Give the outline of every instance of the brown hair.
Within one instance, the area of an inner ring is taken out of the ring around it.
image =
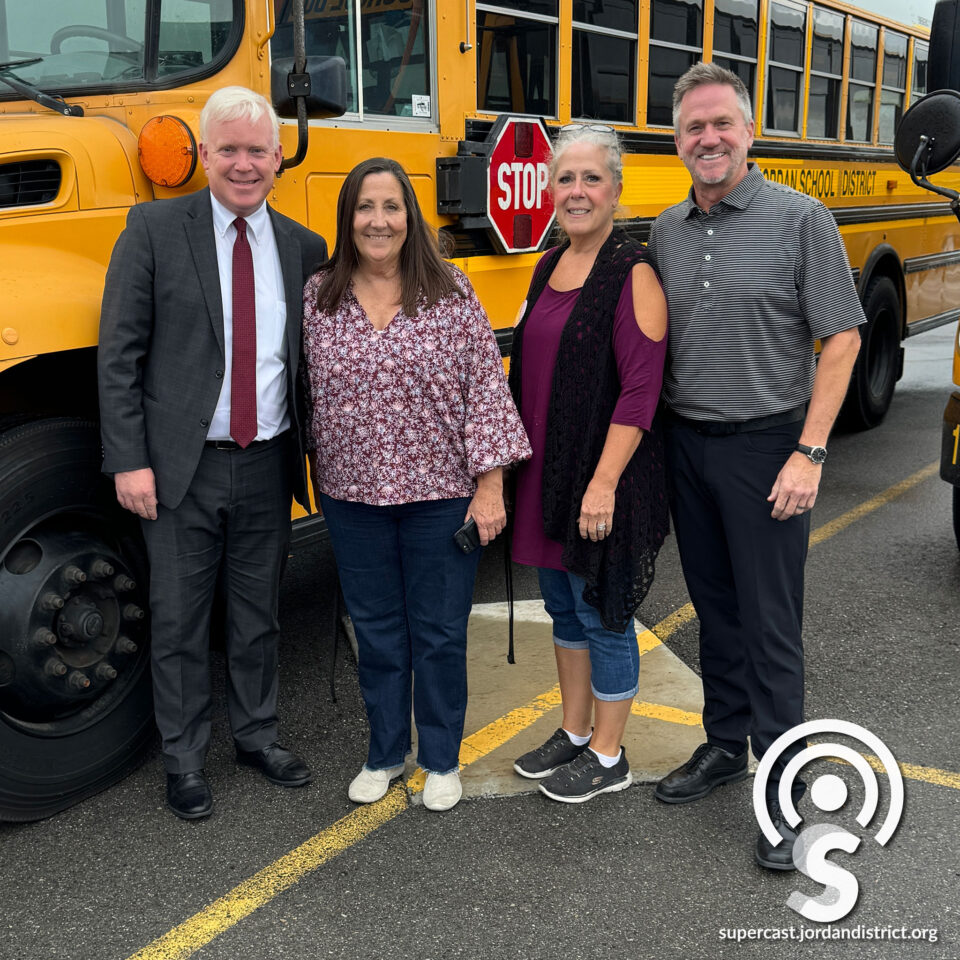
[[[739,76],[715,63],[696,62],[676,82],[673,93],[673,122],[675,129],[678,125],[681,103],[686,94],[703,85],[728,85],[733,89],[745,123],[749,124],[753,119],[752,106],[749,93]]]
[[[363,161],[349,172],[338,195],[336,245],[329,261],[319,268],[322,276],[317,295],[317,309],[329,314],[338,309],[359,260],[353,237],[353,220],[362,183],[369,174],[388,173],[393,175],[400,185],[407,216],[407,235],[400,253],[401,298],[403,312],[410,317],[417,316],[420,297],[424,298],[427,306],[431,306],[447,295],[462,293],[453,278],[451,265],[444,261],[440,255],[437,236],[425,221],[408,176],[401,166],[393,159],[378,157]]]

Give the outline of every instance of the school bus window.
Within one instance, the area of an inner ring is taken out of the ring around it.
[[[881,144],[893,144],[896,127],[902,115],[906,88],[907,64],[907,36],[886,30],[884,36],[883,66],[878,125],[878,139]]]
[[[911,91],[911,104],[927,93],[927,80],[928,44],[914,39],[913,77]]]
[[[477,2],[477,53],[478,109],[493,112],[514,112],[554,117],[557,113],[557,96],[556,92],[558,0],[502,0],[495,5]]]
[[[392,116],[431,116],[428,26],[426,0],[388,0],[369,9],[361,9],[362,79],[364,112]]]
[[[429,21],[428,0],[382,0],[374,5],[358,0],[343,0],[337,3],[306,3],[305,36],[308,56],[341,56],[346,63],[349,86],[347,110],[360,116],[371,115],[432,118],[433,112],[431,103]],[[292,0],[275,0],[277,27],[271,43],[273,57],[292,56]],[[357,57],[357,17],[359,11],[361,57]]]
[[[676,80],[702,56],[703,20],[703,0],[652,0],[650,18],[650,55],[647,110],[647,123],[652,125],[672,126],[672,92]]]
[[[877,56],[878,28],[855,20],[852,23],[850,57],[850,80],[848,94],[847,127],[846,135],[848,140],[868,142],[872,140],[872,125]]]
[[[806,136],[813,139],[837,139],[839,130],[840,104],[842,80],[844,19],[841,15],[819,8],[814,8]]]
[[[231,31],[233,15],[233,0],[220,0],[199,4],[191,0],[163,0],[160,7],[160,20],[158,62],[158,76],[170,76],[186,70],[192,70],[214,61],[226,45]]]
[[[573,117],[585,117],[633,124],[635,117],[634,94],[635,86],[636,48],[638,32],[638,0],[575,0],[573,11],[572,95],[571,108]]]
[[[306,3],[304,23],[307,56],[340,56],[345,62],[349,88],[347,102],[347,113],[359,113],[357,89],[355,2],[344,0],[336,5],[327,3]],[[272,57],[293,57],[292,0],[275,0],[276,26],[271,42]]]
[[[77,27],[64,29],[63,20],[40,13],[35,3],[7,3],[0,7],[0,26],[5,26],[6,53],[1,60],[43,59],[38,63],[18,68],[16,75],[25,82],[56,91],[81,86],[92,86],[114,81],[129,82],[144,78],[145,18],[146,0],[133,0],[109,5],[100,0],[82,0],[71,5],[71,21]],[[0,85],[0,99],[19,98],[23,96],[5,85]],[[109,32],[109,39],[84,32],[82,25]],[[107,20],[107,6],[111,8],[111,20]]]
[[[755,85],[758,44],[758,0],[715,0],[714,13],[713,62],[737,74],[750,93],[751,100],[755,100]]]
[[[768,57],[766,130],[781,133],[800,134],[801,92],[803,78],[806,25],[806,10],[802,8],[774,2],[770,7],[769,51]]]

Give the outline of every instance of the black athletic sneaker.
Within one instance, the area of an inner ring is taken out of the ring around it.
[[[621,758],[612,768],[605,768],[592,750],[585,750],[576,758],[559,769],[551,776],[540,783],[538,788],[547,796],[558,801],[570,803],[582,803],[601,793],[625,790],[633,780],[624,750],[621,746]]]
[[[582,754],[588,744],[577,746],[572,743],[563,729],[559,727],[550,738],[539,747],[523,755],[514,762],[514,770],[523,777],[534,779],[541,779],[549,776],[562,766]]]

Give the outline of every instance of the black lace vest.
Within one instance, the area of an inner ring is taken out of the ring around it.
[[[545,535],[563,545],[562,561],[566,569],[587,581],[583,599],[597,609],[606,628],[620,632],[626,628],[653,581],[655,558],[670,528],[665,484],[662,437],[657,423],[645,433],[639,447],[621,475],[616,491],[612,533],[598,543],[580,536],[578,522],[581,502],[601,454],[621,388],[613,348],[613,329],[617,303],[634,264],[652,262],[644,247],[612,235],[603,245],[563,328],[554,371],[546,433],[542,495]],[[534,273],[524,314],[514,334],[508,382],[519,410],[521,403],[522,344],[526,322],[567,244],[546,253]]]

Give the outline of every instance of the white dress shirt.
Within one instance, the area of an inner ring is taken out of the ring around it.
[[[248,239],[252,253],[255,281],[256,341],[257,440],[267,440],[290,428],[290,419],[287,408],[286,345],[286,305],[281,267],[273,228],[265,202],[246,219]],[[220,396],[208,433],[209,440],[230,440],[232,345],[232,279],[233,249],[237,231],[233,225],[236,215],[223,206],[211,193],[211,201],[220,281],[224,331],[225,370]]]

